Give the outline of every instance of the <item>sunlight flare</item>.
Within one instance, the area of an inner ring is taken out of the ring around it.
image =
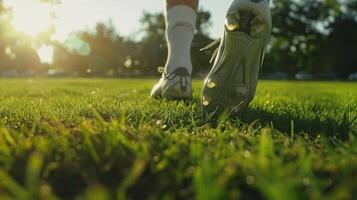
[[[12,0],[8,0],[4,2],[6,6],[11,7],[13,15],[12,23],[17,31],[33,36],[37,36],[39,34],[48,30],[52,24],[52,20],[50,14],[50,5],[46,4],[36,1]]]
[[[41,61],[41,63],[44,63],[51,64],[53,61],[54,50],[52,46],[46,45],[44,45],[40,47],[37,51],[37,53]]]

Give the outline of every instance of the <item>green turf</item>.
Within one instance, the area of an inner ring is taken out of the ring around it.
[[[218,124],[206,121],[202,116],[199,101],[201,82],[196,81],[195,99],[191,103],[153,100],[148,97],[149,91],[155,80],[93,80],[89,79],[45,80],[2,80],[0,82],[0,199],[186,199],[300,199],[357,199],[357,183],[357,87],[357,83],[323,82],[284,82],[264,81],[260,82],[256,98],[250,109],[237,120],[223,121]]]

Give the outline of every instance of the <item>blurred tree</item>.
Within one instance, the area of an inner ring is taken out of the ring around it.
[[[193,74],[202,73],[207,73],[210,69],[212,65],[209,61],[212,56],[214,49],[209,50],[205,51],[200,51],[200,48],[201,49],[209,44],[213,41],[209,35],[209,31],[212,24],[211,20],[211,16],[210,12],[204,10],[200,10],[198,13],[196,28],[196,33],[193,41],[192,50],[192,55],[191,57],[194,68]]]
[[[49,27],[47,31],[44,32],[37,36],[36,41],[41,43],[51,43],[50,37],[54,34],[56,30],[55,29],[55,23],[56,15],[54,7],[56,5],[61,4],[61,0],[34,0],[36,1],[43,2],[41,3],[46,3],[50,5],[50,10],[49,14],[51,18],[52,22],[51,26]]]
[[[332,31],[330,35],[329,33],[328,39],[325,45],[324,58],[329,66],[335,71],[340,78],[348,78],[349,74],[357,72],[357,56],[353,55],[357,53],[357,20],[354,19],[347,15],[343,16],[339,16],[331,26]]]
[[[121,51],[122,43],[122,38],[117,35],[114,27],[111,23],[107,24],[101,23],[97,23],[96,30],[95,34],[84,33],[80,33],[79,36],[81,38],[86,42],[87,42],[91,50],[89,55],[88,62],[87,66],[93,73],[101,75],[112,75],[123,66],[124,60],[124,56]]]
[[[167,47],[165,37],[165,24],[164,15],[161,13],[151,13],[145,12],[140,20],[142,28],[141,31],[144,35],[142,40],[140,43],[141,49],[140,58],[139,58],[142,62],[142,66],[145,71],[152,74],[157,72],[156,68],[159,66],[164,66],[166,61],[167,53]]]
[[[11,50],[15,56],[15,58],[11,64],[13,68],[17,71],[19,75],[28,76],[30,76],[34,74],[38,74],[42,73],[43,68],[42,67],[39,56],[33,46],[31,38],[28,37],[24,35],[18,34],[18,39],[17,37],[16,42],[9,47],[13,50]]]
[[[16,31],[11,23],[12,16],[12,12],[11,8],[5,8],[2,0],[0,0],[0,71],[13,71],[17,73],[17,75],[32,75],[36,73],[38,74],[42,73],[43,66],[40,62],[39,56],[36,51],[36,40],[30,37],[20,33]]]
[[[0,0],[0,70],[7,70],[10,68],[10,64],[13,59],[15,59],[15,56],[11,50],[12,49],[8,46],[13,42],[14,38],[12,36],[11,31],[12,33],[12,27],[10,23],[11,15],[11,11],[8,9],[4,7],[3,2],[4,1]]]
[[[81,75],[115,76],[122,74],[126,69],[132,67],[132,65],[125,66],[125,61],[129,58],[130,54],[126,48],[126,41],[116,33],[114,26],[110,23],[107,24],[103,23],[98,23],[94,32],[83,31],[72,35],[68,38],[64,45],[58,43],[54,44],[55,49],[54,58],[54,67],[65,69],[68,71],[73,71]],[[131,45],[129,50],[134,50]]]
[[[301,70],[305,70],[317,73],[335,72],[339,74],[346,74],[352,66],[357,66],[355,61],[352,61],[352,54],[354,45],[355,37],[353,37],[356,19],[356,0],[348,0],[344,1],[334,0],[307,0],[303,1],[293,0],[274,0],[272,8],[273,24],[273,35],[267,56],[266,62],[263,71],[268,72],[278,70],[288,71],[293,74]],[[349,47],[344,49],[342,46]],[[349,56],[349,59],[344,58]]]
[[[326,14],[320,9],[324,2],[313,0],[300,1],[292,0],[275,0],[272,7],[273,27],[271,46],[269,49],[265,65],[263,70],[265,71],[280,70],[287,71],[291,73],[295,73],[300,70],[307,69],[311,69],[315,65],[314,55],[319,51],[320,47],[319,43],[324,39],[324,35],[318,30],[316,26],[319,22],[320,16]]]

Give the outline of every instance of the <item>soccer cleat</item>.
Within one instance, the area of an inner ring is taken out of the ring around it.
[[[269,7],[269,1],[263,0],[234,0],[229,9],[226,17],[226,21],[224,35],[220,42],[220,46],[214,53],[215,60],[214,64],[204,83],[202,98],[202,104],[205,114],[212,117],[217,117],[223,114],[239,113],[247,108],[249,104],[253,99],[255,95],[258,79],[259,71],[263,63],[266,45],[268,44],[271,35],[272,23]],[[207,46],[210,49],[215,44]]]
[[[188,71],[185,67],[179,67],[172,73],[171,74],[167,74],[163,73],[163,75],[159,82],[155,85],[151,92],[151,96],[154,98],[164,98],[174,100],[191,99],[192,97],[192,84],[191,77]]]

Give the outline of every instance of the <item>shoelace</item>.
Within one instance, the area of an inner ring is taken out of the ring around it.
[[[200,51],[203,51],[208,50],[216,46],[220,43],[222,39],[220,38],[217,39],[213,41],[213,42],[209,44],[205,47],[200,49]],[[219,51],[219,47],[217,48],[216,48],[212,55],[212,56],[209,63],[212,63],[215,59],[217,56]]]
[[[160,67],[157,68],[158,72],[161,73],[162,73],[163,77],[164,77],[170,80],[171,78],[171,80],[178,76],[180,76],[180,84],[181,90],[185,92],[187,90],[188,86],[188,81],[186,76],[181,76],[175,73],[171,74],[165,74],[165,68],[160,66]]]
[[[165,68],[161,66],[160,65],[157,69],[158,73],[164,74],[162,75],[169,78],[172,78],[176,76],[176,74],[166,74],[165,72]]]

